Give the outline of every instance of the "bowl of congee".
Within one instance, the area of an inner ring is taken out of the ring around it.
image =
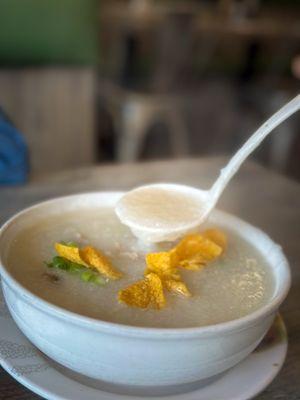
[[[13,319],[24,334],[43,353],[66,368],[94,379],[120,385],[159,386],[178,385],[204,380],[228,369],[240,362],[256,348],[270,327],[281,303],[286,296],[290,285],[290,275],[288,263],[280,247],[260,230],[234,216],[214,209],[205,222],[173,240],[154,242],[137,236],[117,217],[116,206],[125,194],[120,192],[96,192],[68,196],[40,203],[19,213],[5,223],[0,232],[0,268],[4,297]],[[178,218],[184,208],[176,210]]]

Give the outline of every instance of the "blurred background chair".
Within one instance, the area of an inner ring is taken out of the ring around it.
[[[101,13],[101,31],[106,43],[103,48],[105,65],[102,70],[110,80],[99,85],[99,94],[113,121],[116,148],[115,153],[117,159],[131,161],[143,158],[182,156],[232,152],[265,118],[294,93],[299,82],[291,75],[290,64],[299,47],[300,33],[292,4],[276,2],[223,0],[210,2],[132,0],[128,2],[110,2],[103,5]],[[278,131],[255,156],[262,162],[283,171],[288,171],[289,158],[291,146],[297,135],[293,133],[296,129],[295,118],[282,126]]]
[[[119,161],[135,161],[139,158],[149,132],[154,125],[159,123],[163,125],[167,132],[172,156],[185,156],[189,155],[188,132],[184,115],[184,108],[189,96],[183,95],[182,90],[187,82],[187,77],[191,70],[191,52],[193,45],[192,20],[200,6],[193,4],[174,3],[170,4],[145,0],[139,1],[133,0],[127,4],[111,3],[102,9],[101,28],[114,38],[108,53],[118,61],[110,80],[100,87],[100,95],[112,114],[117,132],[116,149],[116,156]],[[136,65],[139,61],[141,44],[146,41],[150,57],[154,59],[151,76],[141,83],[136,73]]]
[[[300,69],[296,61],[300,53],[300,7],[293,0],[184,0],[42,0],[0,0],[0,104],[8,113],[28,144],[30,155],[30,179],[35,179],[38,175],[98,162],[113,162],[223,154],[230,154],[246,139],[259,124],[299,90]],[[279,128],[253,156],[263,164],[300,179],[300,164],[299,116],[295,116]]]

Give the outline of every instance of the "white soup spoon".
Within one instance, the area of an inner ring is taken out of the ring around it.
[[[139,187],[126,193],[118,202],[115,210],[120,220],[132,230],[133,234],[144,241],[153,242],[172,241],[189,232],[193,231],[201,225],[215,206],[222,193],[231,179],[245,160],[259,145],[270,132],[300,108],[300,95],[298,95],[273,115],[257,130],[252,135],[230,160],[226,166],[222,169],[218,178],[209,190],[203,190],[183,185],[163,183],[144,186]]]

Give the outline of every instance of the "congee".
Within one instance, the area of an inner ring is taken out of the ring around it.
[[[204,225],[198,232],[188,235],[173,243],[146,244],[133,236],[129,229],[120,222],[112,208],[98,208],[94,208],[54,215],[37,220],[19,233],[11,243],[8,255],[9,269],[18,281],[32,292],[51,303],[76,313],[101,320],[136,326],[173,328],[203,326],[233,320],[251,313],[266,304],[273,294],[274,286],[272,271],[263,256],[247,242],[232,232],[216,226]]]

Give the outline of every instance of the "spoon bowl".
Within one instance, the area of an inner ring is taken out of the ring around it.
[[[173,241],[184,234],[192,231],[198,227],[206,218],[211,209],[210,204],[210,191],[199,189],[185,185],[165,183],[141,186],[125,194],[119,201],[116,206],[115,211],[122,223],[128,226],[137,237],[143,240],[150,242]]]

